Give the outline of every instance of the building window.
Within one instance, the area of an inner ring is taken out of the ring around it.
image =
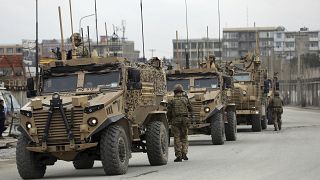
[[[193,42],[195,43],[191,43],[191,49],[197,49],[197,43]]]
[[[13,54],[13,48],[7,48],[7,54]]]
[[[16,53],[22,53],[22,49],[20,48],[16,48]]]
[[[285,45],[287,48],[293,48],[294,46],[294,42],[286,42]]]
[[[0,54],[4,54],[4,49],[2,48],[0,48]]]
[[[318,33],[310,33],[309,36],[311,38],[318,38]]]
[[[282,43],[280,42],[276,42],[276,48],[281,48],[282,47]]]
[[[282,38],[282,33],[277,33],[277,38],[280,39]]]
[[[287,35],[286,33],[286,38],[290,39],[288,38],[294,38],[294,34],[290,33],[288,33]]]
[[[310,42],[309,45],[310,43],[310,47],[318,47],[318,42]]]

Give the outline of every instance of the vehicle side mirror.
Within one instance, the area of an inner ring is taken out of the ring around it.
[[[265,81],[264,82],[264,93],[267,94],[269,93],[270,89],[269,85],[269,81],[267,80]]]
[[[128,78],[127,89],[130,90],[141,90],[142,88],[141,77],[140,70],[131,68],[129,69],[128,70]]]
[[[31,98],[36,96],[37,94],[37,92],[34,87],[34,79],[32,78],[28,78],[27,81],[27,98]]]
[[[232,77],[226,76],[223,77],[224,84],[224,88],[230,89],[228,88],[233,88],[233,81]]]
[[[29,91],[34,90],[34,79],[32,78],[28,78],[27,81],[27,90],[31,90]]]

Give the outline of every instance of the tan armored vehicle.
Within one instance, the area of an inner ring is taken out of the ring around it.
[[[100,58],[94,59],[82,58],[77,60],[61,61],[52,61],[41,68],[40,85],[39,89],[35,90],[32,80],[28,80],[28,95],[34,97],[21,110],[21,129],[22,134],[18,141],[16,158],[18,171],[22,178],[40,178],[44,176],[47,165],[53,165],[57,160],[72,161],[75,169],[88,169],[93,167],[95,159],[101,161],[106,175],[117,175],[126,173],[131,153],[136,152],[146,152],[151,165],[166,165],[168,158],[168,125],[165,112],[160,110],[160,104],[166,91],[165,86],[165,74],[158,59],[151,60],[150,64],[130,64],[122,59],[114,58]]]
[[[267,128],[266,108],[267,106],[267,94],[269,90],[267,80],[267,71],[261,68],[261,62],[258,56],[251,56],[249,55],[244,58],[240,60],[233,61],[231,65],[234,71],[234,100],[236,104],[237,124],[243,124],[252,125],[252,130],[256,132]]]
[[[232,79],[228,76],[226,76],[219,72],[212,61],[208,60],[207,63],[201,65],[201,68],[197,68],[176,70],[171,70],[167,72],[167,99],[168,101],[174,97],[173,89],[176,84],[181,84],[184,88],[189,99],[192,105],[194,116],[194,120],[191,124],[189,130],[189,134],[202,134],[211,135],[213,145],[223,145],[226,137],[226,141],[235,141],[237,132],[236,127],[236,123],[235,104],[231,102],[232,92]]]

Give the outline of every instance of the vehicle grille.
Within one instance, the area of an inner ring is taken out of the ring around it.
[[[69,143],[68,137],[66,131],[66,129],[61,115],[58,111],[53,114],[53,115],[50,126],[48,139],[47,143],[50,144],[58,144]],[[65,111],[67,119],[72,128],[71,129],[74,135],[76,143],[80,142],[80,125],[82,124],[83,120],[83,109],[77,108],[79,109],[73,109],[73,111],[69,110]],[[42,142],[43,134],[44,136],[44,131],[48,117],[48,111],[40,111],[38,112],[34,112],[33,114],[38,133],[39,142]]]
[[[192,106],[192,109],[195,117],[195,121],[198,121],[196,122],[200,121],[200,112],[202,108],[202,102],[200,101],[196,101],[198,102],[191,102]]]
[[[234,101],[236,105],[236,109],[239,110],[246,110],[251,109],[256,106],[256,102],[254,101],[243,101],[241,100],[243,95],[242,94],[241,89],[239,88],[235,88],[233,94],[233,101]]]

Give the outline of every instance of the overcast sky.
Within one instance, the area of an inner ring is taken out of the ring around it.
[[[305,26],[313,30],[320,30],[320,0],[305,0],[301,1],[293,0],[220,0],[221,12],[221,27],[247,27],[247,11],[249,26],[253,26],[254,22],[259,26],[283,26],[288,30],[293,31]],[[186,37],[184,0],[143,0],[144,12],[146,57],[151,57],[150,49],[155,49],[155,56],[164,57],[172,57],[172,41],[175,37],[175,31],[178,30],[180,38]],[[35,0],[1,0],[0,11],[1,23],[0,44],[8,44],[21,43],[21,39],[35,39]],[[98,17],[99,35],[105,35],[104,22],[107,22],[109,32],[113,31],[112,24],[120,26],[122,20],[126,20],[126,37],[136,42],[136,49],[142,50],[140,12],[140,0],[97,0],[98,8]],[[189,33],[189,38],[201,38],[206,36],[206,26],[209,25],[209,36],[212,38],[218,38],[218,19],[217,4],[218,0],[187,0],[188,5]],[[58,5],[62,8],[64,32],[65,38],[71,35],[68,0],[39,0],[39,39],[47,39],[60,38],[60,34],[58,14]],[[72,0],[73,8],[74,29],[78,31],[80,18],[86,15],[94,13],[94,0]],[[95,21],[94,17],[90,17],[82,21],[82,26],[91,26],[92,32],[91,37],[95,37]]]

